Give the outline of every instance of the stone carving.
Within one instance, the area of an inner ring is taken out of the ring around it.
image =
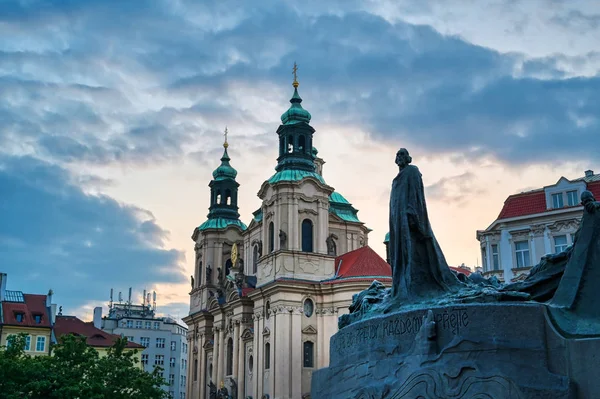
[[[206,269],[206,282],[207,284],[211,284],[212,282],[212,269],[210,265],[211,264],[209,264]]]
[[[192,275],[190,276],[191,280],[191,287],[192,289],[195,288],[194,280],[194,276]]]
[[[263,245],[262,241],[258,241],[258,258],[262,257]]]
[[[361,318],[369,312],[374,304],[382,302],[388,294],[388,291],[383,284],[375,280],[368,289],[352,296],[352,303],[349,308],[350,312],[351,313],[340,316],[338,323],[338,328],[340,329],[349,324],[355,319]]]
[[[412,160],[407,150],[403,148],[398,151],[396,158],[396,163],[399,168],[399,172],[393,182],[390,200],[390,236],[389,247],[390,257],[393,274],[392,297],[397,300],[404,302],[416,302],[433,297],[456,291],[461,284],[457,278],[450,270],[431,228],[425,201],[424,190],[421,174],[416,166],[410,164]]]
[[[328,255],[335,256],[337,255],[336,245],[335,240],[337,240],[338,236],[332,233],[328,236],[326,240]]]
[[[280,249],[286,249],[287,235],[284,231],[280,229],[279,231]]]

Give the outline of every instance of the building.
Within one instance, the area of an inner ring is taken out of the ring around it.
[[[53,327],[55,319],[56,305],[52,303],[52,289],[47,295],[27,294],[20,291],[7,290],[7,274],[0,272],[0,346],[6,346],[8,337],[22,333],[26,334],[26,340],[25,353],[34,356],[49,355],[51,343],[53,339]]]
[[[543,255],[561,252],[573,243],[573,235],[577,229],[583,213],[583,208],[580,204],[581,193],[585,190],[591,191],[596,198],[600,198],[600,176],[589,169],[583,177],[572,180],[562,177],[553,185],[509,196],[496,220],[487,229],[477,231],[477,239],[480,243],[482,256],[483,272],[487,277],[495,276],[502,282],[517,281],[526,277],[532,266],[537,265]]]
[[[58,343],[62,336],[71,334],[77,336],[86,337],[86,344],[94,349],[98,352],[100,357],[106,356],[109,348],[113,346],[119,337],[118,335],[110,334],[94,326],[93,322],[85,322],[74,316],[65,316],[58,314],[54,326],[54,333]],[[134,342],[127,342],[127,346],[125,347],[125,351],[135,351],[137,357],[140,362],[140,367],[142,367],[141,360],[142,352],[146,347]]]
[[[390,266],[368,246],[369,229],[358,218],[356,208],[331,186],[326,183],[323,173],[324,161],[313,146],[314,129],[310,124],[311,114],[302,107],[296,78],[293,92],[289,108],[281,117],[282,122],[277,130],[279,155],[274,174],[263,183],[257,192],[262,204],[248,225],[239,220],[237,171],[231,166],[226,138],[221,164],[213,173],[213,179],[210,183],[210,205],[207,220],[194,230],[192,238],[195,243],[195,268],[190,295],[190,313],[184,320],[190,328],[188,335],[190,346],[188,380],[188,397],[193,398],[209,398],[209,386],[218,387],[223,381],[234,398],[309,398],[312,371],[329,365],[329,338],[336,332],[338,316],[347,312],[354,294],[368,287],[375,278],[387,284],[392,280]]]
[[[155,315],[156,305],[150,305],[149,294],[144,293],[144,303],[140,305],[131,304],[131,291],[130,289],[129,301],[122,303],[112,303],[112,297],[109,307],[109,313],[107,317],[102,318],[102,308],[98,307],[94,309],[94,326],[111,334],[115,334],[127,337],[128,341],[139,344],[145,348],[141,353],[141,361],[146,371],[151,372],[157,365],[163,369],[163,376],[169,384],[163,388],[169,392],[174,399],[186,399],[186,393],[188,358],[187,328],[181,325],[172,317],[159,317]]]

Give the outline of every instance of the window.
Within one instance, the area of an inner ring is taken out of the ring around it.
[[[34,320],[36,324],[41,324],[42,319],[42,315],[38,314],[34,315]]]
[[[487,253],[486,248],[482,248],[481,250],[482,256],[482,262],[484,270],[484,271],[488,271],[487,257]]]
[[[515,252],[517,264],[517,268],[521,268],[530,266],[529,245],[527,241],[521,241],[519,242],[515,242]]]
[[[259,251],[258,244],[254,246],[253,251],[253,274],[256,274],[257,272],[257,268],[259,256]]]
[[[264,358],[264,368],[265,370],[269,370],[270,368],[270,343],[267,342],[265,345]]]
[[[499,270],[499,255],[498,246],[497,244],[493,244],[492,246],[491,244],[492,254],[492,264],[493,270]]]
[[[180,392],[180,399],[185,399],[186,395],[185,397],[185,392]]]
[[[150,345],[150,338],[148,337],[141,337],[140,340],[140,344],[146,347],[149,347]]]
[[[154,329],[157,330],[160,328],[160,322],[154,322]]]
[[[572,190],[574,191],[567,191],[567,202],[568,206],[574,206],[578,205],[579,201],[578,200],[577,190]]]
[[[198,367],[198,360],[196,359],[194,359],[194,363],[193,376],[194,381],[197,381]]]
[[[171,351],[175,351],[176,349],[176,341],[171,341],[170,347]]]
[[[145,328],[147,329],[151,329],[151,323],[150,321],[146,321],[145,324]]]
[[[142,354],[141,356],[141,360],[142,364],[143,364],[147,365],[149,360],[149,355],[147,354]]]
[[[45,351],[45,347],[46,337],[44,336],[38,336],[36,342],[36,351],[39,352],[43,352]]]
[[[127,336],[126,338],[128,342],[134,342],[134,337],[132,336]]]
[[[176,364],[176,358],[172,357],[170,358],[170,362],[169,364],[171,368],[174,368]]]
[[[304,303],[304,313],[306,317],[311,317],[313,313],[314,307],[314,305],[311,299],[306,299]]]
[[[552,204],[554,209],[561,208],[564,206],[563,197],[562,193],[555,193],[557,194],[552,194]]]
[[[305,138],[305,136],[304,135],[300,135],[299,138],[298,151],[300,152],[304,152],[306,147]]]
[[[131,320],[127,320],[126,327],[129,328],[133,328],[133,321]]]
[[[305,341],[303,345],[304,356],[303,365],[304,367],[308,367],[310,368],[314,367],[314,363],[313,354],[314,346],[313,342],[309,341]]]
[[[268,235],[269,245],[269,253],[272,253],[274,250],[274,225],[272,221],[269,225]]]
[[[141,329],[142,327],[142,321],[136,321],[136,323],[135,328],[137,329]]]
[[[304,219],[302,222],[302,252],[313,252],[313,222],[309,219]]]
[[[172,386],[175,384],[175,376],[174,374],[170,374],[169,377],[169,385]]]
[[[30,351],[31,349],[31,337],[29,334],[25,339],[25,346],[24,350],[26,351]]]
[[[15,313],[15,317],[16,321],[20,323],[23,322],[24,318],[24,313]]]
[[[253,371],[253,357],[254,356],[250,355],[248,361],[248,369],[251,374]]]
[[[156,348],[165,348],[165,339],[163,338],[157,338],[156,341]]]
[[[233,373],[233,339],[229,338],[227,342],[226,367],[226,375],[232,375]]]
[[[155,355],[155,358],[154,365],[164,365],[164,355]]]
[[[566,235],[563,235],[554,237],[555,253],[559,253],[565,251],[568,245],[567,244],[567,239]]]

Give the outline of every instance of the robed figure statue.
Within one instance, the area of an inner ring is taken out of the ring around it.
[[[397,152],[396,163],[399,167],[399,172],[393,181],[390,202],[390,210],[389,229],[390,233],[389,246],[390,261],[392,268],[393,277],[392,296],[402,302],[413,302],[417,300],[423,300],[456,291],[462,284],[448,266],[430,225],[424,194],[424,189],[420,171],[416,166],[410,164],[412,160],[407,150],[403,148]]]

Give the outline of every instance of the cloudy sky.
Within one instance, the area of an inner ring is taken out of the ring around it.
[[[585,169],[600,169],[600,156],[597,146],[600,129],[600,3],[586,0],[457,0],[444,2],[431,0],[239,1],[8,0],[0,2],[0,271],[9,273],[8,288],[41,294],[52,287],[65,313],[90,318],[93,306],[107,303],[110,288],[125,292],[131,286],[139,295],[144,288],[157,291],[159,311],[181,317],[186,313],[193,262],[192,230],[206,219],[209,195],[207,185],[221,155],[222,131],[228,125],[231,161],[239,173],[242,220],[247,223],[260,204],[256,195],[261,183],[272,175],[277,151],[276,128],[292,94],[292,65],[296,60],[303,104],[312,114],[316,145],[325,161],[324,178],[360,210],[359,217],[371,228],[370,245],[383,256],[390,183],[395,174],[394,155],[399,147],[407,147],[423,174],[433,228],[450,263],[473,265],[480,261],[475,232],[494,221],[507,195],[556,182],[560,176],[581,177]]]

